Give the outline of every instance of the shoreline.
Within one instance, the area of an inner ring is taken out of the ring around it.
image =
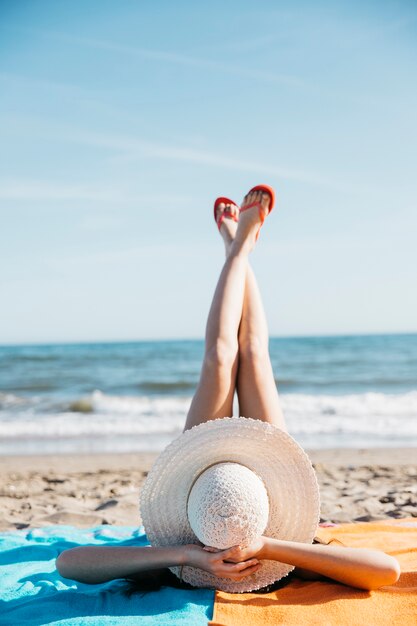
[[[9,470],[23,468],[37,470],[46,470],[47,465],[54,470],[56,465],[66,461],[67,471],[77,471],[82,468],[87,472],[89,467],[93,470],[98,466],[103,469],[138,469],[138,463],[149,468],[160,452],[154,452],[140,451],[136,452],[88,452],[55,454],[49,453],[41,454],[14,454],[0,456],[0,475],[3,469]],[[305,449],[313,464],[320,463],[343,465],[377,464],[381,466],[385,463],[389,465],[417,465],[417,447],[376,447],[372,448],[341,448]]]
[[[152,452],[119,453],[20,455],[4,456],[0,458],[0,531],[30,528],[54,524],[69,524],[81,527],[88,527],[104,524],[139,526],[141,522],[139,511],[140,488],[157,455]],[[321,492],[321,521],[337,523],[356,521],[369,521],[410,516],[417,517],[417,448],[337,448],[307,451],[315,468]]]

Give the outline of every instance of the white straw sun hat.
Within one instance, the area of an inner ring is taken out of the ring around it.
[[[319,521],[319,491],[316,477],[308,456],[289,434],[270,424],[249,418],[232,417],[208,421],[183,433],[162,452],[151,469],[142,489],[140,503],[142,520],[148,538],[152,546],[181,545],[200,542],[206,545],[222,549],[237,545],[249,545],[253,539],[262,535],[283,540],[312,543]],[[294,567],[277,561],[264,560],[258,571],[238,581],[216,576],[198,568],[187,566],[170,568],[172,572],[193,586],[214,588],[230,592],[245,592],[259,589],[285,577]]]

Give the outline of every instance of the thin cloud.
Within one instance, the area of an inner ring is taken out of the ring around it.
[[[0,81],[3,81],[11,83],[16,83],[25,85],[30,84],[43,88],[72,93],[74,93],[78,96],[88,93],[97,95],[97,91],[89,90],[88,92],[85,87],[81,87],[75,84],[66,82],[52,81],[44,78],[34,77],[29,75],[25,75],[14,72],[10,72],[0,71]]]
[[[276,82],[292,86],[303,86],[304,82],[299,76],[277,72],[268,72],[260,69],[252,70],[243,67],[201,58],[171,51],[165,51],[122,45],[114,42],[92,38],[70,36],[62,33],[32,29],[10,27],[3,25],[4,29],[22,32],[67,43],[99,50],[105,50],[118,53],[136,58],[200,69],[211,70],[239,76],[252,80],[271,83]]]
[[[113,185],[104,187],[101,183],[97,185],[70,184],[58,182],[54,183],[41,180],[15,179],[0,179],[0,200],[45,201],[56,201],[77,200],[94,201],[122,204],[133,202],[150,206],[158,206],[162,204],[166,207],[190,202],[191,198],[185,195],[159,194],[139,194],[124,186]]]
[[[227,40],[222,38],[221,41],[217,41],[215,45],[217,52],[224,50],[227,51],[232,51],[235,53],[240,53],[251,52],[264,49],[274,43],[276,37],[271,34],[263,34],[262,36],[250,38],[242,38],[234,40],[227,39]]]
[[[173,52],[168,52],[132,47],[94,39],[76,39],[70,38],[75,42],[92,48],[108,50],[142,58],[195,68],[218,71],[239,76],[250,79],[265,82],[277,82],[284,83],[288,85],[299,86],[304,85],[304,81],[294,75],[290,75],[283,73],[267,72],[258,69],[254,71],[242,67],[186,55]]]
[[[0,181],[0,199],[5,200],[101,200],[99,201],[113,200],[117,197],[113,189],[103,189],[102,186],[98,189],[90,186],[62,184],[43,181],[16,179],[12,180]]]
[[[186,147],[170,146],[120,135],[100,134],[86,132],[76,133],[71,132],[64,137],[67,141],[108,148],[125,152],[125,160],[132,160],[145,158],[155,158],[201,164],[224,168],[235,171],[257,173],[279,177],[283,179],[336,188],[340,188],[339,184],[332,180],[316,173],[277,166],[268,165],[254,161],[249,161],[226,156],[220,153]]]
[[[70,143],[99,148],[104,148],[121,153],[118,158],[126,162],[132,162],[146,158],[169,160],[225,168],[232,171],[257,173],[288,180],[330,188],[341,191],[352,191],[352,186],[311,171],[288,168],[284,166],[267,164],[256,161],[240,159],[220,153],[183,146],[168,145],[124,135],[107,133],[98,133],[82,130],[78,130],[56,123],[30,119],[26,117],[23,121],[26,134],[30,133],[32,137],[38,134],[45,138],[48,132],[51,139]],[[25,192],[16,188],[12,190],[0,190],[0,198],[11,193],[17,194]],[[13,120],[20,132],[23,128],[16,116],[8,117],[9,121]],[[89,191],[84,189],[88,197]],[[55,193],[52,188],[51,194]]]

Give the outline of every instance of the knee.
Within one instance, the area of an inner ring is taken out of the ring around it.
[[[70,554],[71,550],[65,550],[59,554],[56,560],[56,568],[60,575],[66,578],[69,578],[71,573],[71,559],[72,555]]]
[[[234,345],[221,341],[217,341],[214,345],[208,348],[205,355],[205,364],[211,369],[224,371],[225,370],[231,370],[236,361],[238,350],[238,344]]]
[[[240,339],[239,344],[239,358],[255,366],[264,363],[269,354],[267,341],[263,341],[260,337],[253,335]]]

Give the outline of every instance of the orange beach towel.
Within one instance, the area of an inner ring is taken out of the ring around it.
[[[281,589],[263,595],[250,593],[244,594],[233,594],[216,591],[213,618],[208,626],[264,626],[268,625],[302,626],[306,625],[325,626],[417,626],[417,518],[367,523],[345,524],[333,527],[319,528],[318,538],[325,543],[337,542],[345,546],[374,548],[382,550],[398,559],[402,570],[401,578],[396,585],[384,587],[374,591],[363,591],[332,582],[294,580]]]

